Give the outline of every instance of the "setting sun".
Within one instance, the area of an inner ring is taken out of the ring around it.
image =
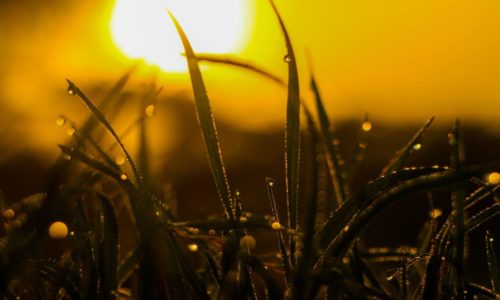
[[[245,45],[248,35],[250,6],[247,0],[150,0],[145,1],[127,0],[116,0],[111,21],[111,31],[113,39],[123,53],[132,58],[141,58],[150,64],[159,66],[163,70],[169,72],[183,72],[187,69],[185,63],[181,56],[183,49],[181,43],[172,23],[166,12],[167,9],[171,11],[181,23],[189,37],[196,52],[224,54],[240,52]]]

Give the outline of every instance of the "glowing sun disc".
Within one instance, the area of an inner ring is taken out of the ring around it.
[[[241,51],[245,45],[248,35],[250,5],[247,0],[116,0],[110,24],[112,37],[114,41],[123,53],[132,58],[142,58],[150,64],[159,66],[162,70],[170,72],[185,72],[187,69],[185,60],[180,54],[184,52],[181,42],[172,22],[165,9],[171,10],[183,27],[195,51],[201,53],[233,54]]]

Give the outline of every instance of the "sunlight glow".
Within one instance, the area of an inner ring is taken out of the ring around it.
[[[242,50],[247,41],[250,16],[248,0],[116,0],[111,21],[111,32],[113,40],[117,44],[121,51],[131,58],[143,58],[147,63],[159,66],[163,70],[169,72],[185,72],[187,69],[185,60],[181,55],[184,51],[174,26],[167,13],[167,9],[173,13],[183,27],[195,51],[199,53],[234,54]]]

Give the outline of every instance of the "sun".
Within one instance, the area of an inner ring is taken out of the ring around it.
[[[116,0],[110,24],[112,39],[122,52],[131,58],[143,58],[148,64],[156,65],[166,72],[185,72],[187,67],[184,59],[181,55],[184,51],[174,26],[167,13],[167,9],[173,13],[182,25],[192,44],[195,51],[199,53],[226,54],[237,54],[243,50],[248,39],[251,7],[248,0]]]

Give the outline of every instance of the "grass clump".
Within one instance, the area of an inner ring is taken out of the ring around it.
[[[197,115],[204,140],[211,172],[222,206],[220,217],[203,220],[181,220],[172,209],[173,196],[158,193],[149,175],[146,121],[142,114],[136,123],[140,128],[140,147],[137,165],[112,126],[109,117],[116,109],[118,96],[129,77],[129,73],[120,79],[99,107],[69,79],[69,94],[80,98],[93,114],[76,132],[70,145],[59,145],[63,154],[50,173],[51,182],[44,194],[36,195],[8,207],[1,196],[0,208],[3,214],[0,248],[0,294],[6,299],[343,299],[476,299],[498,299],[500,282],[493,236],[487,232],[485,249],[492,286],[482,286],[471,281],[464,266],[467,259],[467,238],[474,230],[500,213],[497,186],[480,179],[500,167],[498,163],[470,166],[465,165],[459,122],[450,135],[450,166],[404,167],[408,157],[421,146],[421,138],[431,123],[431,118],[402,149],[397,152],[378,177],[352,192],[349,183],[356,168],[348,169],[341,161],[336,134],[332,129],[315,80],[311,76],[311,87],[315,96],[316,116],[300,99],[297,65],[291,42],[281,17],[271,1],[285,38],[288,69],[288,94],[285,136],[286,219],[279,215],[274,179],[265,178],[271,216],[248,213],[238,191],[231,191],[224,165],[216,128],[198,61],[205,60],[242,67],[282,84],[279,78],[250,64],[195,54],[180,24],[172,17],[184,46],[189,68]],[[449,187],[452,191],[452,213],[441,218],[442,211],[432,207],[414,246],[367,248],[360,233],[386,208],[413,192],[430,192],[437,187]],[[135,228],[139,240],[127,257],[120,257],[120,246],[124,233],[119,224],[122,209]],[[126,165],[118,164],[100,144],[103,136],[96,133],[99,125],[105,128],[126,157]],[[278,259],[254,251],[260,240],[253,235],[259,229],[277,240]],[[362,125],[360,139],[356,144],[354,166],[366,147],[364,142],[372,124],[366,119]],[[43,246],[53,241],[46,230],[56,223],[70,232],[58,233],[58,237],[66,237],[56,248]],[[309,148],[312,161],[310,168],[299,168],[302,145]],[[151,106],[160,91],[152,86],[145,96],[141,110]],[[304,172],[311,183],[307,195],[302,197],[299,191],[299,177]],[[307,128],[301,132],[308,138],[301,141],[300,114],[301,106],[305,113]],[[319,182],[329,174],[331,181],[326,185]],[[327,212],[325,201],[335,209]]]

